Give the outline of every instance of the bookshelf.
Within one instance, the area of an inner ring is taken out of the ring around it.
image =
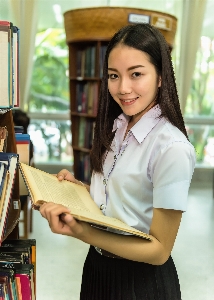
[[[20,209],[19,190],[19,174],[20,173],[16,172],[16,177],[12,193],[12,198],[9,211],[7,227],[4,236],[3,240],[7,239],[18,239],[19,237],[18,229],[18,225],[20,213]],[[7,152],[10,153],[17,153],[15,137],[13,120],[12,111],[10,110],[0,114],[0,126],[6,126],[8,131],[7,146]]]
[[[74,162],[73,170],[76,178],[86,183],[90,183],[90,162],[89,158],[93,135],[93,130],[96,118],[99,91],[102,75],[102,68],[105,52],[108,42],[114,34],[121,27],[132,23],[143,22],[149,23],[157,27],[163,34],[171,50],[173,49],[177,24],[177,19],[172,15],[156,11],[146,10],[134,8],[114,7],[94,7],[96,8],[77,9],[71,10],[64,13],[64,23],[67,43],[69,51],[69,78],[70,100],[70,115],[71,121],[72,143]]]
[[[0,80],[0,105],[1,149],[0,153],[1,159],[0,169],[1,173],[1,190],[0,213],[0,254],[1,258],[0,265],[0,276],[1,280],[0,295],[0,299],[36,299],[36,239],[19,239],[19,220],[21,208],[20,201],[19,167],[18,169],[19,156],[17,153],[17,144],[12,109],[19,106],[19,30],[12,22],[0,20],[0,61],[1,65]]]

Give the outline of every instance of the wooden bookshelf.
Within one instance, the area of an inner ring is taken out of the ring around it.
[[[10,204],[10,208],[8,217],[8,221],[6,231],[3,240],[7,238],[11,239],[15,239],[19,238],[18,225],[19,218],[20,214],[20,210],[19,189],[19,174],[20,173],[16,172],[16,177],[12,193],[12,199]],[[10,153],[17,153],[16,146],[14,127],[13,120],[12,112],[11,110],[1,114],[0,115],[0,126],[6,126],[8,131],[7,148],[7,152]]]
[[[177,19],[172,15],[156,11],[146,10],[134,8],[112,7],[95,7],[97,8],[77,9],[71,10],[64,13],[64,21],[66,36],[66,40],[69,50],[69,77],[70,99],[70,111],[72,138],[72,143],[74,159],[74,174],[76,178],[84,182],[90,183],[90,166],[89,157],[93,136],[93,129],[96,116],[98,101],[98,96],[102,75],[102,69],[105,50],[111,38],[118,29],[126,25],[140,21],[149,23],[157,27],[163,34],[171,49],[173,49],[177,24]]]

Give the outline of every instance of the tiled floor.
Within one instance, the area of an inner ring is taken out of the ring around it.
[[[211,186],[204,187],[198,184],[190,188],[188,211],[183,214],[182,222],[174,248],[172,255],[176,264],[180,280],[182,295],[182,300],[214,300],[214,201]],[[83,263],[89,246],[72,238],[53,234],[49,229],[47,222],[40,215],[38,211],[33,211],[33,231],[30,237],[37,239],[37,300],[78,300],[81,280],[81,275]]]

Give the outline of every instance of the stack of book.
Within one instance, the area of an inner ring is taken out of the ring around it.
[[[29,239],[27,240],[7,240],[2,243],[0,257],[0,299],[15,300],[36,300],[36,239]]]
[[[11,300],[35,300],[35,283],[36,275],[35,277],[36,244],[36,240],[11,240],[5,239],[11,206],[17,205],[17,210],[19,205],[18,201],[14,201],[12,198],[17,171],[18,173],[19,154],[4,152],[0,152],[0,247],[0,299]],[[21,175],[19,179],[23,180]],[[4,144],[7,144],[5,139]],[[22,145],[27,146],[24,144],[20,144]]]
[[[76,64],[77,72],[77,77],[82,78],[86,77],[90,77],[91,78],[95,76],[95,59],[96,51],[95,46],[90,46],[80,50],[77,53],[77,57],[76,61],[77,65]]]

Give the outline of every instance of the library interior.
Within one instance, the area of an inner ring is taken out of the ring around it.
[[[105,78],[104,74],[105,56],[110,40],[119,29],[129,24],[147,23],[158,29],[164,37],[169,47],[180,105],[189,141],[195,149],[195,167],[189,187],[187,199],[187,209],[182,214],[182,218],[174,245],[171,252],[178,274],[182,300],[210,300],[214,299],[214,141],[214,20],[213,16],[214,0],[104,0],[95,0],[91,2],[87,0],[7,0],[0,0],[0,186],[0,299],[19,300],[79,300],[81,287],[83,268],[90,246],[76,238],[52,232],[46,219],[42,217],[37,207],[33,206],[31,190],[20,166],[20,162],[48,173],[55,175],[63,169],[69,170],[82,185],[89,186],[91,182],[91,162],[90,155],[96,130],[96,118],[101,110],[99,103],[99,94]],[[169,300],[162,298],[147,298],[153,300]]]

